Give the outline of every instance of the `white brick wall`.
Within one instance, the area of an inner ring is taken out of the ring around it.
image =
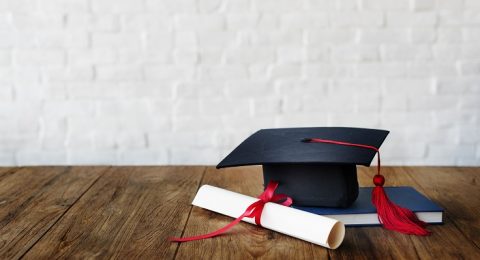
[[[385,164],[428,165],[480,165],[480,0],[131,0],[0,0],[0,165],[77,164],[215,164],[248,135],[260,128],[304,126],[352,126],[388,129],[392,131],[382,150]]]

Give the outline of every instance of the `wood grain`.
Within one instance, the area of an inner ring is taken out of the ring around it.
[[[172,258],[179,244],[168,242],[168,236],[180,236],[187,220],[191,208],[190,203],[197,190],[205,167],[111,167],[92,187],[42,239],[25,255],[25,259],[80,258],[118,258],[122,259],[141,258]]]
[[[0,259],[15,259],[21,256],[45,234],[70,207],[91,185],[105,169],[104,167],[78,167],[74,168],[68,167],[30,167],[4,171],[0,176]]]
[[[200,166],[188,167],[175,166],[161,167],[46,167],[0,168],[0,259],[16,259],[23,256],[28,259],[73,258],[113,258],[128,259],[132,258],[187,259],[251,259],[255,258],[272,259],[296,258],[331,259],[388,259],[449,258],[480,259],[480,203],[479,188],[480,168],[432,167],[383,167],[387,186],[413,186],[446,209],[445,224],[428,226],[433,233],[430,237],[409,236],[385,230],[380,227],[347,228],[345,240],[337,250],[331,250],[242,222],[226,235],[212,239],[179,244],[169,242],[167,237],[196,235],[213,231],[229,223],[233,219],[196,207],[189,206],[200,184],[209,184],[257,197],[262,191],[261,167],[243,167],[220,170]],[[372,186],[372,178],[375,173],[375,168],[359,167],[359,182],[361,186]]]
[[[246,223],[239,223],[229,234],[211,239],[182,243],[175,258],[182,259],[255,259],[259,258],[266,259],[287,259],[291,258],[308,259],[323,259],[328,257],[327,251],[320,247],[276,232],[265,229]],[[256,197],[263,191],[263,183],[260,167],[245,167],[220,170],[210,167],[205,174],[202,184],[208,184]],[[232,219],[194,206],[183,236],[189,236],[208,233],[224,226],[233,220]]]

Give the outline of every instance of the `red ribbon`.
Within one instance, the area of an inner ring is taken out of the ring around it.
[[[270,181],[266,188],[264,192],[257,197],[260,199],[248,206],[244,213],[238,217],[233,221],[224,227],[210,233],[202,235],[188,237],[182,238],[170,238],[170,241],[175,242],[185,242],[204,239],[211,238],[222,234],[226,232],[241,221],[244,217],[250,218],[254,218],[257,225],[261,226],[261,217],[265,203],[272,202],[286,206],[290,206],[292,203],[292,199],[284,194],[274,194],[274,192],[278,186],[278,182]]]

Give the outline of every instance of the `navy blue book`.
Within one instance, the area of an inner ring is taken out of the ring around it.
[[[346,208],[309,207],[294,206],[295,208],[316,214],[323,215],[342,221],[346,226],[361,226],[380,225],[375,208],[371,202],[372,187],[360,187],[359,191],[359,195],[357,199],[350,207]],[[443,215],[444,211],[445,210],[411,187],[402,186],[400,187],[384,187],[384,189],[391,201],[401,206],[412,210],[417,216],[421,220],[428,223],[437,224],[443,223]]]

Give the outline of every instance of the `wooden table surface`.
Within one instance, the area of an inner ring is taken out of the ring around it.
[[[385,167],[383,171],[389,186],[411,185],[446,209],[445,224],[428,227],[434,233],[428,237],[409,236],[385,230],[379,227],[347,228],[343,244],[336,250],[328,250],[322,247],[245,223],[240,223],[227,235],[211,239],[180,244],[168,242],[167,238],[171,236],[190,236],[214,231],[228,223],[233,219],[189,205],[201,184],[209,184],[253,196],[262,193],[261,167],[244,167],[219,170],[205,166],[106,167],[96,166],[92,167],[46,167],[0,168],[0,259],[106,258],[207,259],[239,259],[262,258],[284,259],[297,258],[317,259],[358,258],[362,259],[383,258],[426,258],[449,259],[453,258],[480,259],[480,168],[426,167]],[[359,167],[359,181],[361,186],[370,186],[375,168]]]

